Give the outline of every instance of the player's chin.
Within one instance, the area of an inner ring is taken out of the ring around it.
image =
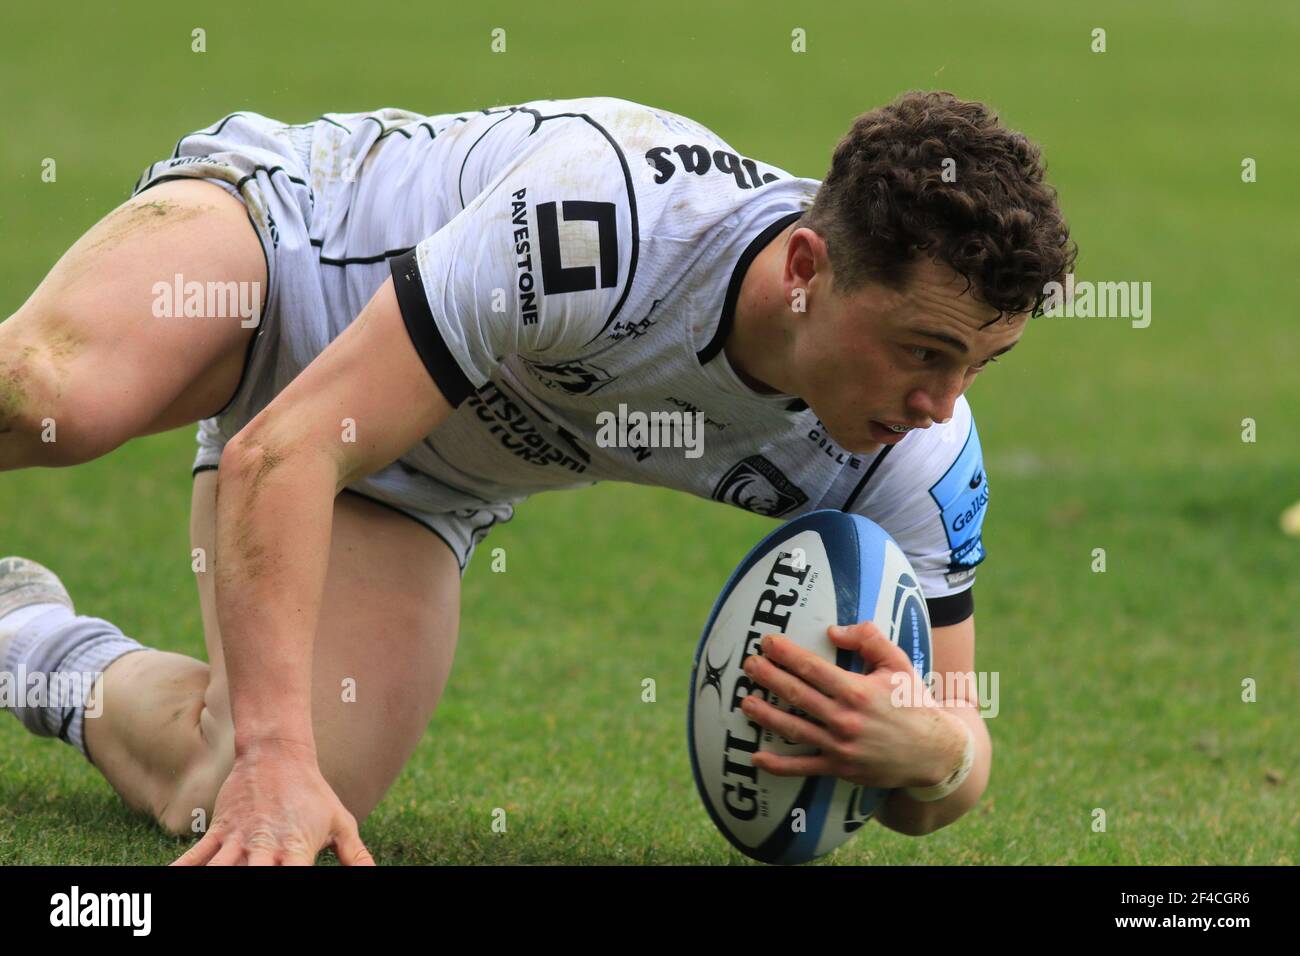
[[[823,428],[827,435],[844,449],[853,454],[870,454],[881,447],[881,443],[873,438],[870,433],[870,426],[854,429],[846,433],[841,429],[828,427],[823,420]]]
[[[847,417],[836,412],[845,405],[837,403],[837,407],[827,407],[827,403],[804,396],[809,408],[819,419],[819,429],[822,437],[828,438],[850,454],[869,454],[879,449],[882,443],[873,436],[870,420],[860,417],[857,410],[865,406],[859,402],[848,403],[849,410]]]

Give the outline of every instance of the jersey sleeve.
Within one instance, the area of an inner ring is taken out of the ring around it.
[[[468,202],[447,224],[390,263],[398,301],[408,333],[432,378],[454,408],[485,383],[505,356],[515,354],[542,360],[570,358],[600,333],[626,297],[635,260],[636,228],[632,184],[618,149],[601,131],[578,116],[548,118],[544,124],[530,112],[518,111],[503,118],[475,141],[463,159],[456,187]]]
[[[854,511],[880,524],[902,548],[916,572],[928,605],[932,626],[947,626],[964,620],[974,614],[973,589],[976,568],[986,557],[982,533],[989,502],[989,488],[978,432],[965,397],[959,401],[952,422],[920,431],[893,448],[880,466],[874,488]]]

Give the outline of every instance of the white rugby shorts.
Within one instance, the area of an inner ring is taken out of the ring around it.
[[[268,277],[256,333],[250,343],[241,380],[231,401],[220,411],[199,423],[194,473],[217,468],[224,446],[354,319],[359,307],[327,291],[336,284],[323,275],[323,269],[345,267],[339,264],[322,265],[317,246],[312,243],[312,228],[317,198],[312,189],[311,152],[316,122],[293,126],[252,112],[237,112],[180,139],[170,157],[149,165],[132,190],[133,196],[161,182],[183,178],[202,178],[215,182],[243,202],[263,248]],[[493,526],[510,520],[520,498],[508,502],[466,501],[462,490],[448,488],[431,477],[395,463],[345,489],[408,516],[442,538],[455,555],[463,575],[473,551]],[[371,269],[376,290],[390,273],[386,259],[373,262],[346,263],[347,268]],[[330,202],[328,215],[343,218],[347,212]]]

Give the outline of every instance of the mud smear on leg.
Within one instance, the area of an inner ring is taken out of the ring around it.
[[[53,329],[43,343],[49,369],[54,373],[51,380],[55,390],[54,398],[62,398],[63,388],[70,376],[74,359],[84,344],[84,337],[78,333],[74,327],[64,326]]]
[[[129,203],[119,208],[94,228],[88,239],[93,239],[85,251],[107,252],[128,236],[148,234],[169,226],[190,220],[206,211],[211,211],[213,207],[197,205],[185,205],[172,200],[161,199],[144,202]],[[103,226],[103,235],[97,235]]]
[[[102,257],[110,253],[128,239],[138,240],[180,224],[189,222],[206,212],[215,211],[215,206],[184,204],[173,200],[158,199],[145,202],[131,202],[119,207],[95,225],[71,247],[67,253],[56,263],[47,279],[54,278],[66,288],[72,288],[85,277],[94,273],[103,261]]]
[[[26,372],[24,364],[36,351],[35,347],[27,346],[21,350],[14,361],[0,366],[0,434],[11,433],[27,403]]]
[[[13,432],[23,418],[34,420],[43,416],[33,413],[33,409],[56,402],[63,397],[64,386],[72,375],[72,364],[84,345],[84,338],[75,328],[64,325],[55,325],[42,333],[35,343],[21,346],[15,353],[0,360],[0,435]],[[43,374],[35,379],[32,374],[39,357]]]

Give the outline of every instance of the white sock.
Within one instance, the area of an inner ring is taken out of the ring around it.
[[[76,615],[59,603],[24,607],[0,619],[0,678],[10,685],[4,708],[11,710],[30,732],[42,736],[56,736],[77,748],[89,760],[84,738],[84,720],[89,696],[99,676],[119,656],[146,648],[123,634],[115,625],[105,620]],[[21,620],[21,627],[11,627],[13,620]]]
[[[61,603],[31,604],[17,609],[0,619],[0,628],[11,634],[15,634],[29,622],[46,613],[60,612],[68,617],[74,616],[74,612]]]

